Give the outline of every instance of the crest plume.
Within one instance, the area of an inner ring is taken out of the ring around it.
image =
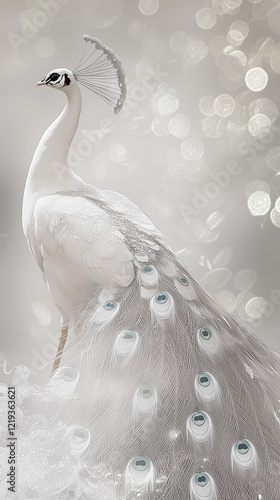
[[[76,79],[79,83],[95,93],[109,104],[114,110],[116,114],[121,110],[126,97],[126,91],[125,74],[120,61],[114,52],[97,39],[87,35],[83,35],[85,46],[83,56],[73,72]]]

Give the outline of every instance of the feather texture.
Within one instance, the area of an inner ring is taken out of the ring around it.
[[[75,397],[66,407],[67,419],[94,430],[94,437],[90,445],[91,463],[104,463],[114,475],[122,477],[117,489],[118,499],[124,494],[131,499],[137,490],[140,498],[178,500],[183,498],[216,500],[242,498],[257,498],[261,494],[277,499],[279,456],[279,422],[275,413],[279,405],[279,356],[268,349],[215,305],[211,299],[189,275],[157,231],[148,234],[123,214],[118,214],[120,221],[118,227],[123,235],[136,272],[128,287],[116,286],[110,300],[118,304],[118,311],[104,324],[95,323],[100,288],[81,307],[70,323],[75,339],[64,355],[63,363],[79,370],[80,376]],[[135,456],[153,464],[147,475],[142,472],[138,477],[132,465]],[[138,258],[138,249],[134,242],[136,233],[150,261],[144,265]],[[157,245],[159,250],[152,249],[149,243],[142,244],[144,233],[147,240]],[[152,297],[143,293],[143,287],[153,291]],[[192,291],[185,295],[185,287]],[[178,286],[183,276],[182,288]]]

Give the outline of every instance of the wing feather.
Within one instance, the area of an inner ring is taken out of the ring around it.
[[[132,261],[132,255],[128,249],[121,232],[114,227],[110,216],[103,208],[82,197],[63,196],[57,194],[41,198],[37,201],[34,212],[36,243],[42,247],[45,256],[49,255],[55,260],[54,256],[58,253],[63,260],[66,271],[69,263],[69,274],[73,264],[79,268],[80,274],[90,280],[99,276],[111,281],[113,273],[116,284],[127,286],[134,276],[134,269]]]

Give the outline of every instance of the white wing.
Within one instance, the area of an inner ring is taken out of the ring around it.
[[[96,286],[101,285],[108,290],[118,286],[126,287],[131,283],[135,275],[135,266],[152,260],[154,252],[159,249],[156,242],[162,238],[161,233],[145,215],[137,207],[124,197],[116,193],[101,191],[94,190],[94,197],[91,189],[84,187],[80,190],[63,192],[42,197],[36,202],[33,217],[29,225],[27,236],[32,250],[42,271],[53,298],[63,317],[68,318],[70,313],[76,310],[78,305],[95,290]],[[138,230],[138,239],[134,234]]]
[[[53,297],[62,314],[68,313],[75,309],[76,303],[96,285],[114,285],[127,286],[132,281],[134,274],[133,257],[126,244],[124,236],[114,225],[111,217],[106,211],[90,201],[80,196],[73,197],[68,195],[56,194],[40,198],[35,205],[33,225],[33,231],[28,231],[31,237],[29,242],[46,279]]]

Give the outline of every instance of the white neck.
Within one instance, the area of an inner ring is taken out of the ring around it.
[[[77,128],[81,110],[81,95],[79,87],[77,83],[71,82],[71,88],[66,92],[67,99],[67,103],[62,112],[58,117],[48,128],[43,135],[34,154],[29,171],[27,181],[32,183],[35,190],[44,186],[46,181],[53,181],[55,184],[57,180],[57,164],[63,165],[67,169],[71,170],[68,164],[68,155],[69,149]]]
[[[43,135],[34,154],[27,177],[23,202],[23,219],[29,219],[30,213],[34,204],[39,197],[79,185],[79,177],[74,174],[68,164],[68,157],[69,149],[77,128],[81,109],[81,94],[78,83],[74,81],[64,91],[67,97],[67,103],[62,112],[58,117],[48,128]]]

